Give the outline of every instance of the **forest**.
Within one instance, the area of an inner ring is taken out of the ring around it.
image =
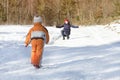
[[[36,13],[40,15],[42,18],[45,26],[46,25],[57,25],[62,24],[65,18],[68,18],[71,22],[73,24],[80,25],[84,25],[101,24],[105,24],[110,22],[114,20],[120,19],[120,0],[0,0],[0,24],[4,25],[5,24],[16,24],[14,25],[21,24],[21,25],[32,24],[33,22],[33,17]]]

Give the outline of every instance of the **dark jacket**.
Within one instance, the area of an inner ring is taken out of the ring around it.
[[[70,23],[66,24],[65,23],[61,26],[65,28],[63,28],[64,34],[65,35],[70,35],[71,30],[71,26]]]
[[[65,24],[64,22],[64,24],[60,26],[55,26],[58,28],[62,28],[63,26],[62,35],[70,35],[71,31],[71,27],[74,28],[78,28],[78,26],[74,26],[70,24],[70,22],[67,23],[69,24]]]

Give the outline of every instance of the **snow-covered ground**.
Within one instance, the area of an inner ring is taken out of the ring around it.
[[[0,28],[0,80],[120,80],[120,34],[114,30],[110,30],[113,28],[108,28],[108,25],[98,26],[100,25],[86,26],[80,26],[80,28],[72,28],[70,38],[69,40],[62,40],[61,34],[60,33],[61,29],[60,28],[48,27],[47,28],[50,34],[50,40],[49,44],[45,46],[44,51],[42,62],[43,67],[39,69],[36,69],[30,64],[31,46],[30,44],[27,48],[25,46],[24,48],[24,43],[25,37],[28,31],[32,26],[33,25],[22,26],[24,25],[13,26],[15,25],[1,25]],[[120,27],[120,24],[115,23],[113,24]],[[117,28],[118,32],[120,28]]]

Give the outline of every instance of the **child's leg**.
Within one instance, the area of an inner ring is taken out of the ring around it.
[[[63,29],[61,32],[61,33],[63,37],[63,40],[65,40],[65,34],[63,33],[65,33]]]
[[[31,56],[31,64],[36,65],[37,64],[36,61],[36,50],[37,46],[36,45],[32,45],[32,49]]]

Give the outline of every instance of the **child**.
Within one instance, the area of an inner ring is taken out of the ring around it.
[[[63,31],[62,29],[61,33],[63,37],[63,39],[64,41],[66,36],[68,40],[70,38],[71,28],[71,27],[74,28],[80,28],[77,26],[71,25],[69,20],[67,19],[65,19],[64,22],[65,23],[61,26],[57,26],[59,25],[55,26],[58,28],[62,28],[63,26]]]
[[[42,55],[44,46],[44,43],[48,44],[49,40],[49,34],[47,29],[41,24],[42,22],[42,20],[40,16],[34,16],[34,25],[29,31],[26,37],[25,44],[26,48],[31,42],[32,47],[31,56],[31,64],[36,68],[40,68],[41,64]]]

